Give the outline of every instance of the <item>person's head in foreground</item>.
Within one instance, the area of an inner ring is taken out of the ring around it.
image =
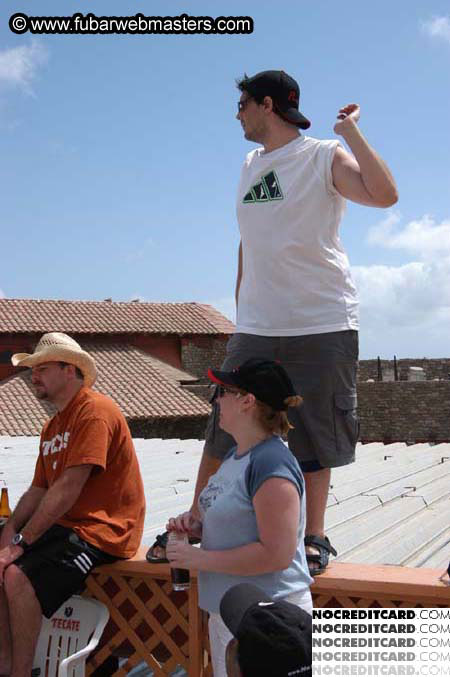
[[[220,427],[234,436],[236,432],[257,427],[267,436],[274,435],[286,436],[291,427],[288,420],[287,411],[290,406],[297,406],[303,400],[295,392],[291,381],[284,368],[278,362],[256,358],[251,358],[234,370],[229,372],[209,369],[208,376],[217,385],[216,392],[220,409]]]
[[[59,408],[65,404],[83,385],[92,386],[96,378],[96,368],[94,360],[74,339],[64,333],[52,332],[43,335],[32,353],[17,353],[12,356],[11,361],[14,366],[32,368],[32,381],[37,399],[49,400]]]
[[[312,675],[312,619],[308,613],[296,605],[282,601],[274,601],[255,585],[243,583],[230,588],[224,595],[220,605],[220,612],[222,619],[234,638],[229,642],[226,652],[227,677],[308,677]]]

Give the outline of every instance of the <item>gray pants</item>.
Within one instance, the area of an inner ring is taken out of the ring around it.
[[[356,412],[357,401],[356,390],[356,378],[358,355],[358,333],[354,330],[293,337],[269,337],[238,333],[234,334],[228,342],[226,357],[221,367],[222,370],[232,370],[251,357],[256,357],[279,361],[287,371],[298,394],[303,397],[301,406],[289,409],[289,419],[294,428],[288,435],[289,447],[299,461],[304,472],[345,465],[354,461],[359,428]],[[207,455],[222,459],[230,447],[235,444],[233,438],[218,427],[218,404],[215,403],[207,425],[205,448]]]

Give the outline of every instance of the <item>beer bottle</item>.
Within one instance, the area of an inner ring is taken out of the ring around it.
[[[1,492],[0,507],[0,528],[2,528],[7,521],[11,515],[11,510],[9,505],[8,492],[8,488],[2,488]]]

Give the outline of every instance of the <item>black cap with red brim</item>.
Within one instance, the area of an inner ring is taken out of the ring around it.
[[[269,405],[276,411],[285,411],[287,407],[285,400],[290,397],[296,395],[291,380],[282,366],[274,361],[252,358],[245,362],[233,371],[208,370],[208,377],[214,382],[225,387],[230,386],[251,393],[260,401]]]

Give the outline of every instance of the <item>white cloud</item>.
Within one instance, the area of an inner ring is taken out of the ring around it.
[[[438,223],[430,215],[402,224],[401,214],[397,211],[391,211],[384,220],[370,229],[368,235],[368,242],[374,246],[405,253],[406,262],[401,265],[387,265],[353,266],[352,273],[360,296],[360,343],[362,359],[380,356],[390,358],[395,354],[399,357],[444,357],[449,355],[450,317],[450,220],[446,219]],[[235,305],[233,296],[207,301],[234,322],[235,318]]]
[[[0,287],[0,298],[6,298],[6,296],[2,289]]]
[[[448,339],[450,332],[450,219],[437,224],[428,214],[402,226],[400,212],[392,212],[381,222],[369,230],[368,242],[388,249],[403,251],[414,256],[414,260],[399,266],[374,265],[370,266],[357,266],[351,269],[360,294],[361,344],[365,357],[380,354],[391,356],[395,353],[403,357],[434,356],[444,356],[448,354]]]
[[[34,41],[30,46],[25,45],[8,49],[0,50],[0,86],[16,87],[28,93],[32,93],[31,85],[36,76],[38,68],[46,62],[48,57],[48,51],[44,46]]]
[[[400,327],[418,327],[446,309],[450,314],[450,259],[444,259],[435,263],[412,262],[399,267],[378,265],[365,267],[353,267],[352,272],[360,294],[361,315],[366,315],[366,320],[375,326],[386,323]]]
[[[404,250],[417,256],[422,260],[433,259],[437,256],[450,255],[450,220],[445,220],[437,224],[429,215],[425,215],[419,220],[410,221],[404,228],[395,228],[401,223],[401,216],[399,212],[392,212],[379,224],[370,229],[368,235],[368,243],[373,244],[378,244],[390,249]]]
[[[430,36],[434,38],[438,38],[443,39],[450,44],[450,16],[440,16],[438,17],[434,17],[430,20],[423,23],[423,28],[426,33]]]
[[[446,16],[436,16],[431,19],[423,23],[423,29],[430,37],[435,38],[440,38],[444,40],[450,44],[450,17]]]

